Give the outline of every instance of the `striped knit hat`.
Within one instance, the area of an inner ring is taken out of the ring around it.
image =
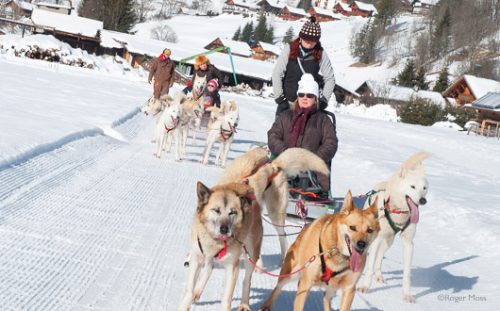
[[[299,33],[299,37],[302,39],[310,41],[315,41],[315,42],[319,41],[319,40],[321,36],[321,29],[319,24],[314,16],[313,16],[304,24]]]

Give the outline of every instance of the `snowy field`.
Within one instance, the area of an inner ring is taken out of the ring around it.
[[[0,231],[0,310],[175,310],[183,292],[188,271],[181,265],[190,247],[188,237],[196,203],[195,185],[198,180],[212,186],[223,171],[217,167],[199,165],[202,141],[188,147],[188,156],[179,164],[169,154],[158,160],[153,157],[152,120],[139,113],[138,108],[151,93],[150,85],[67,66],[51,67],[49,63],[6,58],[0,58]],[[434,153],[426,162],[430,188],[427,205],[421,208],[412,269],[412,291],[418,302],[413,305],[402,303],[402,249],[398,239],[387,254],[382,267],[388,284],[375,284],[370,294],[356,294],[352,310],[495,310],[500,302],[500,252],[496,247],[500,242],[500,142],[447,129],[409,125],[355,117],[337,113],[339,149],[333,163],[332,183],[334,196],[343,196],[349,188],[356,194],[366,193],[377,182],[390,176],[407,157],[420,149]],[[233,98],[241,108],[239,129],[229,155],[230,159],[242,154],[254,143],[266,142],[266,133],[274,118],[275,104],[270,100],[223,93],[222,100]],[[223,271],[216,268],[200,301],[192,310],[217,310],[223,291]],[[275,273],[279,271],[279,244],[274,229],[265,224],[263,259],[265,268]],[[255,273],[252,284],[251,309],[256,311],[275,285],[275,278]],[[277,301],[277,310],[291,310],[295,292],[294,284],[287,286]],[[321,293],[313,292],[309,298],[305,310],[321,310]],[[241,273],[232,306],[237,307],[241,296]]]

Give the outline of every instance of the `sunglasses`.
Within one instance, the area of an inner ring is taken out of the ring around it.
[[[299,97],[303,97],[305,96],[310,99],[317,97],[313,94],[307,93],[298,93],[297,96]]]

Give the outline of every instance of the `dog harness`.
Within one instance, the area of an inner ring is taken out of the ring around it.
[[[177,128],[178,124],[177,120],[172,116],[171,115],[172,122],[173,120],[173,124],[174,126],[173,127],[169,129],[165,123],[164,125],[165,129],[167,133],[168,133],[176,128]]]
[[[389,205],[390,198],[386,199],[388,200],[384,200],[384,212],[385,216],[388,221],[389,224],[395,233],[396,235],[398,232],[402,232],[409,226],[410,222],[410,217],[407,221],[402,228],[399,227],[395,224],[390,215],[392,213],[397,214],[401,214],[408,213],[408,211],[403,211],[395,209],[391,209]]]
[[[227,242],[228,241],[224,240],[224,245],[222,249],[214,256],[215,259],[216,257],[219,261],[223,259],[227,252]],[[198,235],[197,239],[198,245],[200,250],[203,256],[204,255],[205,257],[204,252]]]
[[[328,285],[329,280],[344,272],[349,269],[349,267],[345,267],[345,268],[338,271],[332,271],[326,264],[324,257],[323,250],[320,239],[319,240],[319,248],[321,264],[321,269],[322,273],[321,280],[327,284]]]

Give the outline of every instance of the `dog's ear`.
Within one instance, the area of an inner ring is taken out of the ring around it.
[[[352,194],[350,190],[349,190],[344,199],[343,205],[341,209],[340,213],[346,215],[346,216],[350,214],[353,210],[354,209],[354,205],[352,199]]]
[[[198,212],[201,212],[202,208],[208,203],[209,198],[211,194],[211,190],[202,183],[198,181],[197,184],[198,207]]]
[[[373,214],[376,219],[378,219],[378,212],[377,203],[378,197],[376,197],[369,207],[369,208],[366,209],[366,212]]]

